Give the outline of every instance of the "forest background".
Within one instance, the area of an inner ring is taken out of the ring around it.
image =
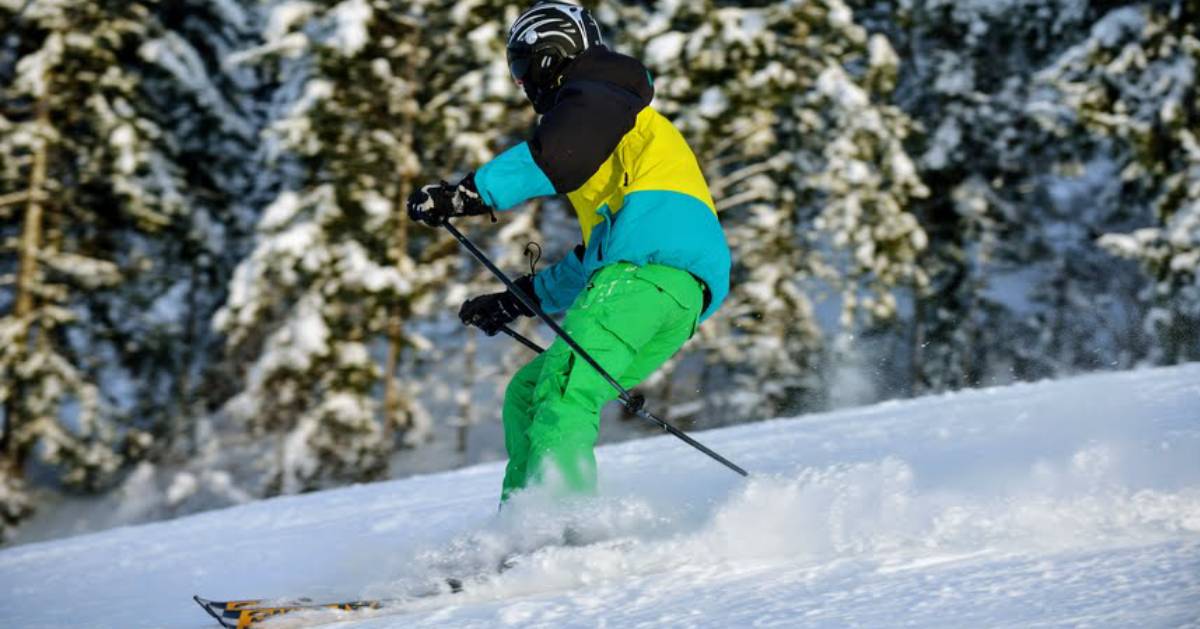
[[[403,215],[403,200],[420,184],[463,176],[526,135],[535,117],[506,72],[503,35],[524,4],[494,0],[0,0],[0,541],[20,543],[327,487],[450,468],[503,457],[497,403],[510,374],[529,358],[528,349],[463,328],[454,315],[462,300],[499,286],[443,232],[412,224]],[[842,0],[601,2],[589,2],[612,48],[642,58],[655,77],[656,106],[685,132],[708,178],[735,260],[731,297],[668,366],[642,387],[653,409],[688,431],[961,388],[1200,360],[1200,0],[1089,2],[1078,0]],[[537,247],[553,262],[578,241],[578,230],[561,199],[462,224],[510,272],[528,270]],[[602,442],[653,433],[612,407],[603,422]],[[520,330],[546,344],[547,331],[527,320]]]

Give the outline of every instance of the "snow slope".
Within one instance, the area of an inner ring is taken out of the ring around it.
[[[215,627],[189,597],[194,593],[213,598],[307,594],[319,597],[403,596],[429,587],[436,575],[470,574],[516,551],[524,553],[510,570],[474,581],[465,593],[417,599],[389,611],[351,618],[327,611],[304,619],[284,617],[268,626],[285,627],[313,621],[340,621],[339,627],[642,626],[895,626],[1200,626],[1200,364],[954,394],[724,429],[696,436],[756,475],[747,482],[669,437],[648,439],[601,448],[602,498],[570,510],[553,507],[546,496],[528,496],[498,516],[494,507],[502,467],[492,463],[449,473],[272,500],[175,520],[0,551],[0,627]],[[587,546],[544,546],[568,526]]]

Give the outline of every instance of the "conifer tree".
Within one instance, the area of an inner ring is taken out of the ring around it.
[[[432,346],[412,322],[443,308],[441,294],[459,259],[444,235],[414,230],[403,216],[403,202],[415,187],[462,164],[461,174],[490,156],[503,129],[514,94],[502,62],[501,11],[462,7],[447,11],[438,3],[413,2],[400,7],[381,1],[347,0],[306,6],[300,14],[292,3],[277,6],[265,45],[238,55],[244,62],[255,58],[279,71],[282,94],[294,96],[269,131],[277,148],[274,158],[294,169],[278,198],[262,213],[255,250],[237,269],[230,296],[215,320],[231,351],[250,363],[243,388],[227,408],[254,431],[284,434],[272,471],[272,490],[288,492],[304,490],[334,479],[372,479],[383,473],[396,430],[411,444],[427,438],[429,415],[415,396],[416,383],[399,372]],[[384,365],[372,353],[384,343]],[[382,409],[376,387],[383,384]]]
[[[122,236],[152,233],[180,209],[179,182],[160,146],[161,130],[149,117],[134,64],[139,46],[152,35],[153,21],[144,2],[66,2],[50,3],[3,3],[0,12],[5,27],[4,64],[0,71],[0,191],[7,216],[3,254],[7,281],[0,288],[0,405],[3,409],[0,474],[5,493],[4,518],[9,524],[28,511],[20,495],[25,472],[33,457],[56,470],[66,486],[91,490],[102,486],[122,462],[122,453],[134,453],[147,442],[137,430],[119,430],[113,420],[120,401],[102,387],[106,363],[123,350],[106,342],[112,328],[93,308],[95,294],[117,289],[136,270],[139,258]]]
[[[1137,4],[1113,9],[1093,25],[1086,40],[1072,47],[1037,77],[1052,89],[1054,98],[1042,109],[1042,121],[1064,137],[1083,136],[1082,149],[1113,158],[1113,179],[1119,183],[1111,194],[1096,200],[1128,213],[1149,215],[1151,224],[1105,234],[1098,242],[1110,253],[1139,262],[1151,282],[1138,296],[1147,307],[1143,329],[1155,339],[1151,359],[1168,364],[1200,358],[1200,115],[1200,2],[1178,0],[1170,2]]]
[[[822,284],[841,297],[845,329],[895,314],[893,291],[924,281],[915,258],[924,245],[924,233],[905,206],[926,192],[901,144],[910,126],[904,115],[881,101],[894,85],[896,57],[883,37],[869,38],[840,0],[768,3],[756,8],[724,7],[712,2],[668,4],[654,11],[606,4],[604,10],[620,21],[631,48],[648,63],[655,78],[656,105],[685,132],[705,171],[735,256],[733,291],[723,311],[703,332],[714,363],[731,367],[739,407],[722,412],[770,416],[820,402],[823,342],[810,295]]]
[[[1129,226],[1134,214],[1094,201],[1106,195],[1108,160],[1098,152],[1091,163],[1074,162],[1074,171],[1054,166],[1079,156],[1075,145],[1037,123],[1047,97],[1035,74],[1084,36],[1097,8],[1067,0],[1016,0],[1000,3],[956,3],[936,0],[895,3],[854,3],[859,15],[893,39],[902,58],[894,102],[919,122],[923,130],[909,141],[920,174],[932,193],[913,207],[928,232],[930,244],[920,261],[931,278],[927,290],[915,291],[911,319],[874,331],[896,343],[882,363],[899,391],[916,392],[977,385],[994,379],[1041,378],[1077,370],[1132,363],[1142,343],[1122,322],[1130,317],[1127,293],[1136,280],[1129,265],[1115,265],[1095,245],[1093,234]]]
[[[171,192],[177,205],[151,235],[134,233],[121,236],[142,260],[141,270],[118,290],[95,296],[93,310],[104,313],[113,343],[122,347],[117,365],[137,388],[125,413],[133,423],[155,434],[152,457],[185,461],[194,451],[193,434],[196,423],[229,386],[220,370],[221,346],[210,322],[219,305],[259,208],[277,184],[270,170],[259,168],[255,155],[262,118],[254,98],[263,83],[252,69],[223,64],[230,51],[256,37],[254,14],[236,3],[187,0],[150,5],[155,33],[137,48],[136,67],[146,115],[160,128],[158,170],[179,182]]]

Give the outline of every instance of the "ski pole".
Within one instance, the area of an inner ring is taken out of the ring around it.
[[[545,349],[531,340],[514,330],[505,324],[498,329],[516,341],[538,354],[544,353]],[[630,392],[631,398],[639,405],[644,403],[644,396],[636,392]],[[624,400],[621,400],[624,405]]]
[[[576,354],[582,358],[617,391],[620,400],[630,412],[656,425],[744,477],[749,475],[747,471],[694,439],[681,430],[644,409],[644,397],[632,395],[614,378],[556,322],[547,315],[535,301],[528,296],[480,250],[447,219],[442,224],[453,237],[457,240],[481,263],[502,282],[517,299],[555,332]],[[510,336],[517,333],[510,331]]]
[[[521,344],[538,354],[542,354],[545,350],[530,339],[511,329],[509,326],[505,325],[506,326],[501,326],[500,330]]]

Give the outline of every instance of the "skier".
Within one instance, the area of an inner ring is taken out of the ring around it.
[[[677,129],[650,106],[654,91],[650,74],[639,61],[606,48],[598,25],[587,10],[563,1],[540,1],[521,14],[508,31],[507,54],[511,75],[541,117],[528,141],[515,145],[457,183],[429,184],[411,195],[407,205],[410,218],[437,227],[450,217],[506,211],[534,197],[566,194],[579,219],[583,242],[561,260],[544,270],[515,280],[517,287],[547,313],[566,312],[562,327],[624,387],[633,388],[671,357],[693,334],[697,324],[715,313],[728,292],[731,259],[710,193],[695,156]],[[597,480],[593,450],[602,406],[618,396],[611,386],[560,339],[518,371],[506,390],[502,413],[508,459],[501,497],[503,503],[519,490],[545,482],[547,473],[557,473],[570,492],[593,494]],[[466,300],[458,313],[462,321],[493,335],[518,317],[536,315],[507,290]]]

